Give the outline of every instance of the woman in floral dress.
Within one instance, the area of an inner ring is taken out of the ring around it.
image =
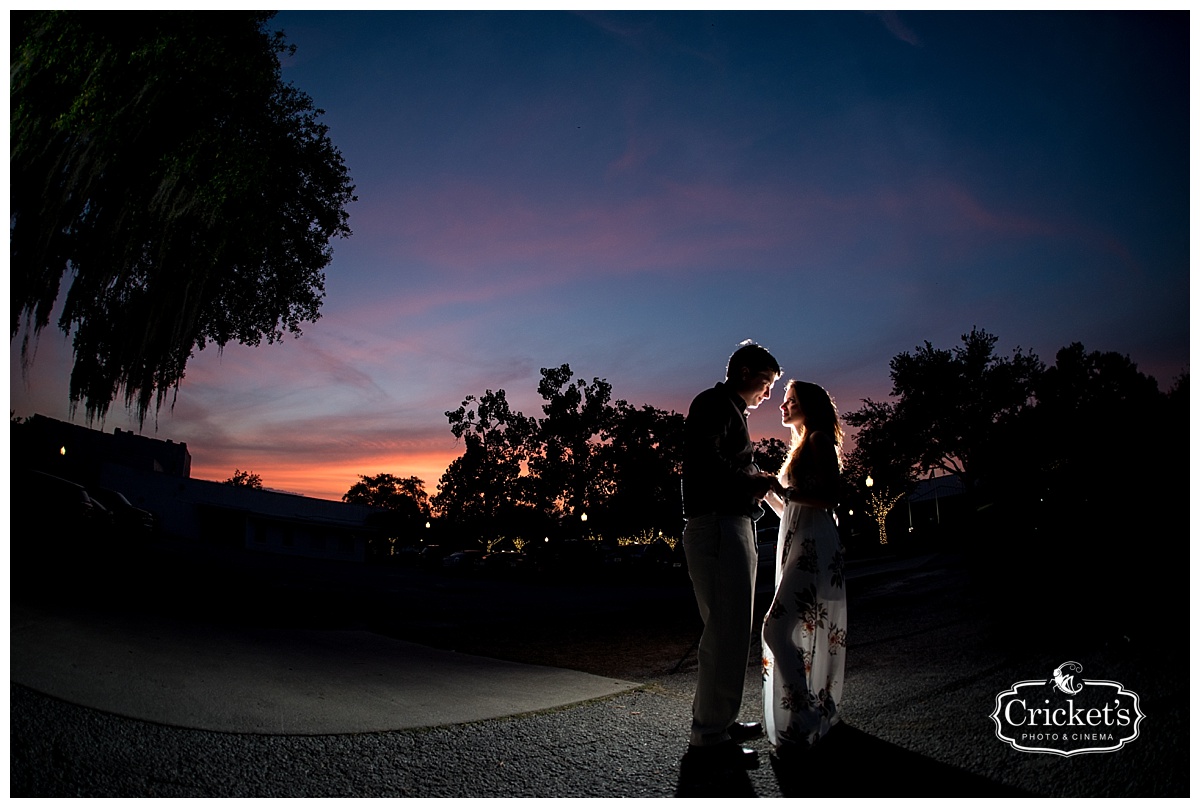
[[[789,380],[781,408],[782,422],[792,430],[792,448],[780,474],[780,487],[765,499],[781,518],[776,558],[776,593],[763,625],[764,727],[774,755],[783,760],[815,744],[837,721],[844,680],[846,632],[846,600],[843,572],[843,549],[833,513],[841,474],[840,449],[843,435],[835,404],[827,392],[816,384]]]

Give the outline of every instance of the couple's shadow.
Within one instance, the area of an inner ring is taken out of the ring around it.
[[[760,766],[772,768],[782,797],[924,797],[928,798],[971,797],[1032,796],[1027,792],[997,783],[954,766],[939,762],[882,740],[842,723],[835,727],[818,745],[794,762],[782,763],[770,758],[764,750],[760,752]],[[759,797],[747,771],[722,769],[696,764],[685,757],[681,764],[676,797]]]

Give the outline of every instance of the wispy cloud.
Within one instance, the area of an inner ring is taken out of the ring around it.
[[[478,184],[447,183],[420,200],[397,200],[395,251],[406,253],[408,261],[442,269],[443,281],[398,304],[409,309],[480,300],[562,282],[580,273],[618,277],[633,272],[719,269],[734,264],[743,267],[778,265],[782,256],[820,256],[824,263],[835,261],[839,250],[888,238],[887,253],[894,255],[905,243],[924,244],[932,237],[945,238],[945,249],[969,249],[987,239],[1093,238],[1080,226],[990,204],[964,184],[945,178],[838,194],[815,189],[705,183],[661,182],[655,189],[627,199],[548,202]]]
[[[445,466],[461,452],[447,426],[437,424],[426,413],[414,414],[386,408],[352,411],[321,411],[277,417],[208,409],[191,401],[180,407],[170,433],[188,443],[193,457],[193,476],[204,479],[226,479],[237,468],[258,472],[269,487],[337,499],[357,480],[357,476],[384,473],[422,477],[432,493]]]
[[[544,202],[485,186],[459,183],[445,186],[417,201],[401,201],[395,209],[400,226],[396,244],[417,261],[449,271],[486,276],[497,271],[537,267],[552,275],[583,269],[613,273],[713,264],[714,253],[772,247],[794,236],[783,226],[806,200],[763,189],[736,189],[706,184],[662,183],[656,190],[628,199],[608,201],[580,200],[567,203]]]
[[[708,63],[720,63],[719,53],[713,50],[713,42],[689,42],[671,33],[668,28],[651,16],[636,16],[626,13],[613,14],[604,12],[578,11],[577,16],[600,30],[605,32],[624,45],[643,53],[666,51],[685,54]],[[707,49],[699,45],[709,45]]]
[[[899,14],[895,11],[880,11],[876,12],[867,12],[879,19],[893,36],[902,41],[914,46],[920,46],[921,42],[917,36],[900,18]]]

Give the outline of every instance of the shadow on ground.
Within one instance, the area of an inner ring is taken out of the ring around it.
[[[685,755],[680,762],[680,772],[675,796],[688,798],[701,797],[758,797],[754,786],[746,771],[735,769],[698,764]]]
[[[799,760],[785,764],[763,755],[762,765],[771,765],[783,797],[859,797],[904,798],[1030,797],[1030,793],[997,783],[959,768],[936,761],[887,742],[855,728],[842,724],[834,728],[823,741]],[[697,767],[685,759],[681,762],[676,797],[757,797],[747,772]]]

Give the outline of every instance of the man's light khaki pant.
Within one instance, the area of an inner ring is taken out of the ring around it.
[[[750,518],[706,515],[687,519],[683,540],[688,567],[704,628],[698,649],[698,682],[693,704],[693,722],[690,740],[691,745],[706,746],[729,740],[728,727],[739,718],[752,635],[757,553],[753,523]]]

